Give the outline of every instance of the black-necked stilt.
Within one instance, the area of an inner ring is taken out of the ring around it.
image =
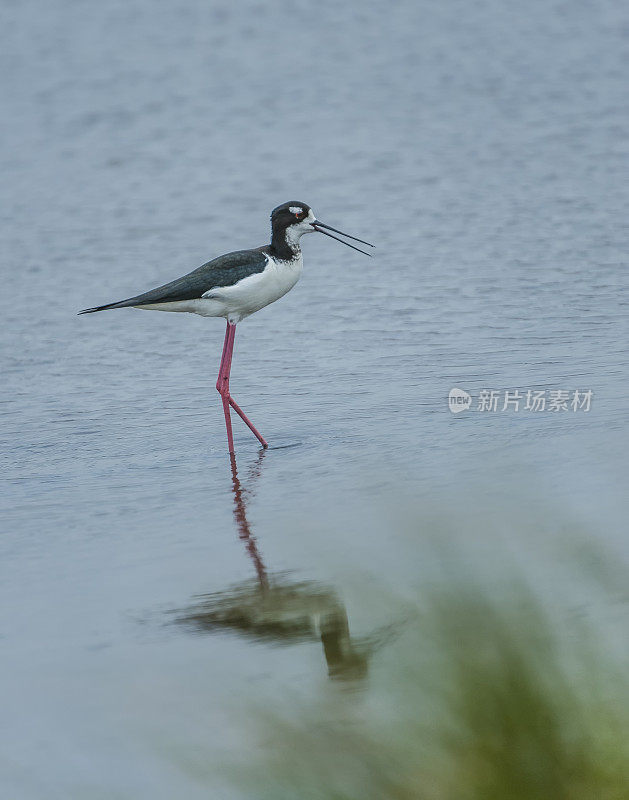
[[[301,235],[318,231],[366,255],[371,255],[333,235],[330,231],[372,247],[369,243],[317,221],[311,208],[303,202],[291,201],[276,207],[271,214],[272,236],[270,245],[248,250],[237,251],[220,256],[178,279],[143,294],[121,301],[83,310],[81,314],[126,307],[165,311],[196,313],[203,316],[226,318],[227,326],[216,388],[221,395],[226,424],[229,452],[234,452],[230,412],[230,405],[256,436],[264,448],[268,446],[266,441],[230,395],[229,381],[236,325],[241,320],[282,297],[298,282],[303,265],[300,243]]]

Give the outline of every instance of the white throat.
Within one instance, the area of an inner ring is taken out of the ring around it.
[[[286,241],[290,248],[297,252],[299,249],[299,241],[304,234],[314,232],[311,223],[315,221],[316,218],[312,210],[310,210],[308,216],[299,222],[288,227],[285,232]]]

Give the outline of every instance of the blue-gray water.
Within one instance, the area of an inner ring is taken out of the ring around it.
[[[172,621],[194,598],[254,579],[258,554],[266,570],[309,587],[346,602],[350,632],[366,636],[375,625],[352,599],[352,580],[371,570],[385,587],[413,583],[413,566],[396,548],[388,506],[428,502],[449,514],[461,494],[520,523],[540,497],[554,506],[565,527],[579,519],[625,555],[628,339],[627,212],[629,14],[623,2],[528,2],[272,3],[162,2],[54,3],[4,2],[0,20],[3,87],[0,173],[3,294],[1,432],[4,476],[1,601],[4,796],[17,799],[241,796],[212,772],[199,778],[172,752],[239,752],[241,719],[235,710],[245,690],[264,705],[288,693],[319,691],[328,678],[321,642],[305,636],[280,648],[246,635],[200,631]],[[378,245],[371,260],[321,236],[304,239],[305,275],[290,295],[239,325],[232,374],[233,393],[272,445],[293,445],[259,455],[254,438],[235,420],[238,478],[232,476],[215,382],[223,335],[222,322],[183,315],[121,311],[77,318],[78,309],[127,297],[181,275],[222,252],[266,243],[270,208],[291,198],[308,202],[322,220]],[[454,388],[593,390],[590,412],[448,412],[447,395]]]

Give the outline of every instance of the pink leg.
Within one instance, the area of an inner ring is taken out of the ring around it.
[[[221,396],[225,417],[229,450],[230,454],[234,454],[234,449],[230,413],[230,405],[255,435],[263,447],[267,448],[268,444],[230,395],[229,388],[229,382],[236,326],[237,325],[227,322],[223,351],[216,387]]]
[[[229,370],[227,356],[231,332],[229,323],[227,323],[226,331],[222,355],[216,387],[221,396],[225,418],[229,451],[232,455],[234,452],[233,439],[231,421],[229,407]]]

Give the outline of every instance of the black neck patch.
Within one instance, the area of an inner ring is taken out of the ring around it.
[[[286,229],[279,231],[273,231],[271,243],[269,250],[272,256],[281,260],[291,260],[302,251],[298,243],[289,244],[286,237]]]

